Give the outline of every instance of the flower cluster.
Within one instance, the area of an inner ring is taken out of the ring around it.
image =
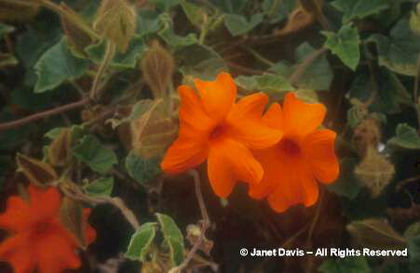
[[[29,186],[30,201],[27,201],[20,197],[13,196],[8,199],[6,211],[0,215],[0,228],[5,229],[12,234],[0,244],[0,260],[9,262],[13,267],[15,273],[30,273],[34,272],[47,273],[60,273],[67,269],[75,269],[80,267],[81,263],[80,259],[76,253],[76,249],[80,247],[79,243],[75,237],[62,223],[60,219],[60,210],[62,203],[62,198],[60,192],[55,188],[50,188],[46,190],[40,189],[34,186]],[[95,230],[87,224],[85,232],[88,244],[93,242],[96,236]],[[85,221],[89,217],[90,209],[85,209],[83,215]]]
[[[173,174],[181,173],[199,165],[207,160],[207,165],[209,180],[216,195],[224,198],[230,195],[237,181],[249,183],[249,196],[258,199],[267,198],[271,207],[278,212],[284,211],[291,206],[302,203],[306,206],[311,206],[317,201],[319,189],[316,180],[325,183],[333,182],[339,174],[339,164],[334,150],[335,132],[326,129],[318,130],[327,112],[323,104],[310,104],[302,102],[292,93],[287,94],[282,107],[275,102],[264,114],[268,101],[267,95],[260,93],[245,96],[236,102],[237,88],[234,81],[228,73],[221,73],[215,81],[194,80],[197,93],[193,87],[183,85],[178,88],[181,97],[180,118],[180,129],[178,138],[169,148],[161,165],[165,172]]]

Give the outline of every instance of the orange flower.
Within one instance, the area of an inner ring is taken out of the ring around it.
[[[178,138],[169,149],[161,165],[163,170],[168,173],[177,174],[199,165],[208,159],[207,165],[209,178],[213,189],[218,196],[227,197],[232,191],[237,181],[246,182],[252,184],[256,184],[260,182],[263,176],[263,170],[259,162],[255,160],[249,149],[263,149],[273,145],[279,141],[282,135],[281,131],[270,128],[261,122],[262,114],[269,99],[265,94],[259,93],[244,97],[236,104],[237,90],[234,81],[228,73],[220,73],[215,81],[209,81],[195,80],[195,85],[198,90],[198,96],[193,88],[185,85],[178,87],[181,98],[180,119],[180,130]]]
[[[302,102],[292,93],[288,93],[284,101],[283,110],[278,103],[271,106],[263,118],[264,122],[271,127],[283,130],[285,136],[274,146],[267,149],[255,151],[254,154],[264,168],[264,177],[261,183],[257,185],[251,185],[249,193],[251,197],[259,199],[268,196],[268,202],[273,209],[278,212],[283,212],[291,206],[301,203],[308,207],[317,202],[319,191],[316,180],[326,184],[334,181],[339,176],[339,165],[334,149],[336,133],[327,129],[318,129],[325,117],[326,109],[322,104],[310,104]]]
[[[59,214],[62,201],[59,191],[55,188],[51,188],[44,190],[31,186],[29,187],[30,199],[29,203],[20,197],[10,197],[7,203],[7,208],[5,212],[0,215],[0,228],[4,228],[11,232],[11,236],[5,240],[0,245],[0,259],[9,262],[14,268],[14,273],[33,273],[37,268],[39,273],[60,273],[66,269],[75,269],[81,266],[81,262],[75,251],[80,246],[72,233],[61,223]],[[95,239],[96,235],[95,230],[88,225],[85,231],[89,244]],[[89,217],[90,210],[83,211],[85,219]]]

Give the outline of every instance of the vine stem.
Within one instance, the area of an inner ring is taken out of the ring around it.
[[[205,233],[210,226],[211,223],[208,214],[203,197],[201,189],[201,184],[199,174],[197,170],[194,169],[189,171],[189,173],[192,177],[194,181],[195,187],[195,192],[203,220],[201,228],[201,232],[199,237],[196,241],[184,260],[183,263],[178,266],[171,269],[168,273],[179,273],[188,266],[189,263],[194,257],[199,248],[204,241],[205,237]]]
[[[304,60],[299,66],[296,71],[292,74],[289,80],[292,85],[296,85],[307,69],[317,58],[324,54],[328,51],[328,48],[324,47],[320,48],[321,49],[316,50],[309,55]]]
[[[420,53],[417,60],[417,62],[416,73],[415,78],[413,95],[414,97],[414,107],[417,115],[417,119],[419,128],[420,130],[420,109],[418,93],[419,88],[420,72]]]
[[[118,197],[92,197],[85,194],[76,186],[72,184],[72,190],[62,185],[60,188],[65,195],[73,199],[95,205],[102,204],[110,204],[119,209],[127,221],[132,226],[135,231],[141,226],[135,215],[131,210],[127,207],[122,199]]]
[[[61,6],[49,0],[40,0],[40,3],[45,7],[67,18],[84,31],[91,37],[97,40],[101,39],[100,35],[96,33],[93,29],[80,18],[77,15],[73,14]]]
[[[41,112],[13,121],[2,123],[0,125],[0,131],[8,130],[14,128],[16,128],[37,120],[43,119],[50,116],[59,114],[76,109],[88,104],[91,100],[88,98],[81,99],[83,100],[64,105],[48,110]]]
[[[115,54],[116,50],[116,46],[114,42],[108,40],[107,44],[103,61],[100,66],[95,76],[89,95],[92,100],[96,101],[101,97],[100,82],[100,81],[102,77],[112,60]]]

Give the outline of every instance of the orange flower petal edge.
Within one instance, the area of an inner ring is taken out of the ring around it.
[[[0,259],[11,264],[15,273],[27,273],[34,272],[36,268],[39,273],[60,273],[67,269],[78,269],[81,265],[81,261],[75,251],[80,247],[75,237],[60,221],[60,211],[62,199],[60,192],[55,188],[51,188],[44,190],[31,185],[29,187],[30,201],[28,202],[20,197],[13,196],[8,199],[6,211],[0,214],[0,228],[5,229],[10,232],[10,236],[0,243]],[[85,232],[89,243],[93,242],[96,236],[95,230],[88,224]],[[85,220],[89,217],[90,209],[84,209],[84,216]]]
[[[287,93],[282,107],[278,104],[274,104],[268,109],[263,118],[265,124],[273,128],[281,129],[284,133],[283,138],[275,145],[266,149],[253,150],[254,157],[261,163],[264,170],[264,175],[260,184],[250,184],[249,195],[254,198],[258,199],[267,198],[270,205],[276,212],[282,212],[295,205],[300,204],[311,206],[317,202],[319,194],[319,187],[316,181],[327,184],[335,181],[339,175],[339,164],[334,148],[336,133],[327,129],[318,129],[325,117],[326,109],[324,105],[318,103],[314,104],[306,103],[300,100],[292,93]]]
[[[267,95],[259,93],[243,97],[240,101],[236,102],[237,90],[235,83],[229,73],[220,73],[214,81],[205,81],[198,79],[194,80],[198,93],[192,87],[183,85],[178,88],[181,99],[181,103],[179,115],[180,121],[179,136],[169,148],[161,164],[162,169],[167,173],[178,174],[195,167],[208,160],[208,174],[211,185],[217,196],[224,197],[229,196],[238,181],[253,184],[259,183],[264,175],[261,165],[254,157],[250,151],[251,148],[263,149],[273,145],[281,139],[283,133],[278,128],[271,128],[262,122],[262,118],[268,99]]]

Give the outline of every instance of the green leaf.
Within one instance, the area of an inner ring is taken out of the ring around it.
[[[396,136],[392,138],[388,141],[388,145],[390,145],[405,149],[416,150],[420,149],[420,138],[416,129],[404,123],[405,124],[399,124],[397,127],[396,132]]]
[[[248,6],[246,5],[251,1],[247,0],[213,0],[212,3],[213,3],[223,11],[226,13],[234,13],[238,14],[243,13],[244,9]]]
[[[185,78],[186,77],[191,76],[195,78],[200,78],[206,80],[214,79],[219,73],[223,71],[227,71],[227,67],[225,62],[223,58],[216,52],[211,48],[204,45],[196,44],[190,46],[182,48],[176,52],[176,56],[181,64],[179,69]]]
[[[385,10],[389,8],[389,4],[387,0],[371,0],[367,1],[365,0],[336,0],[331,3],[334,7],[344,13],[343,20],[344,23],[354,19],[362,19],[369,16],[380,13],[380,12]]]
[[[246,90],[253,91],[259,91],[271,93],[280,93],[289,91],[294,90],[293,86],[281,75],[269,74],[263,74],[265,75],[245,76],[238,76],[235,80],[238,85]]]
[[[139,37],[134,37],[131,41],[129,46],[126,52],[124,53],[117,52],[109,66],[119,69],[131,69],[136,67],[138,62],[146,51],[147,47],[144,40]],[[86,48],[87,53],[92,61],[98,64],[102,63],[105,52],[105,42],[99,42],[101,43],[91,45]]]
[[[165,241],[168,245],[170,250],[170,254],[172,263],[176,266],[181,264],[184,258],[184,239],[182,234],[180,230],[173,219],[167,215],[158,213],[155,214],[160,224],[162,232],[164,236]]]
[[[187,0],[180,0],[180,3],[184,12],[191,23],[195,26],[199,28],[201,28],[205,23],[205,19],[207,15],[204,9],[197,5],[186,1]]]
[[[159,9],[163,10],[168,11],[173,8],[180,4],[180,0],[151,0],[147,1],[151,4],[152,4],[156,5]]]
[[[324,261],[318,269],[319,272],[326,273],[370,273],[371,271],[367,261],[365,257],[347,257],[343,259],[332,260],[334,259],[328,259]]]
[[[142,262],[146,261],[146,257],[150,250],[150,248],[155,237],[157,228],[157,223],[151,222],[150,223],[146,223],[140,226],[140,227],[131,237],[129,245],[127,250],[124,254],[126,258],[133,260],[138,260]]]
[[[355,79],[352,84],[349,92],[347,96],[351,99],[355,98],[362,102],[366,102],[370,100],[375,92],[377,91],[374,97],[374,101],[370,104],[369,109],[373,112],[378,112],[392,114],[401,112],[401,105],[410,104],[411,102],[410,96],[406,88],[399,79],[396,74],[386,69],[379,69],[374,76],[376,83],[372,82],[371,75],[366,71],[362,71]]]
[[[420,222],[416,222],[407,227],[407,228],[404,233],[404,237],[408,240],[420,235]]]
[[[67,80],[73,80],[82,76],[86,71],[88,63],[86,60],[79,59],[72,55],[72,54],[64,37],[59,42],[46,51],[40,58],[35,65],[35,69],[38,79],[34,88],[35,93],[39,93],[54,89]]]
[[[167,14],[165,13],[160,16],[160,20],[162,21],[163,25],[163,27],[161,31],[159,31],[159,35],[169,46],[175,50],[180,49],[184,47],[190,46],[198,43],[198,41],[197,37],[195,33],[190,33],[186,36],[180,36],[176,34],[175,33],[173,29],[173,23],[172,18]]]
[[[410,272],[413,273],[417,273],[419,268],[420,268],[420,235],[410,239],[408,243],[409,260]]]
[[[295,85],[300,89],[315,90],[319,91],[324,90],[329,90],[329,88],[333,78],[333,73],[330,66],[326,56],[320,56],[308,67]],[[282,75],[285,78],[289,78],[299,67],[303,63],[307,57],[311,55],[315,50],[308,42],[304,42],[297,48],[296,53],[297,63],[293,65],[285,61],[277,63],[270,68],[270,70]]]
[[[264,15],[261,13],[257,13],[252,15],[249,21],[243,16],[242,15],[232,14],[227,14],[225,17],[225,24],[230,33],[234,36],[237,36],[245,34],[249,32],[262,22],[263,20]]]
[[[138,182],[142,184],[151,180],[159,174],[161,173],[160,165],[160,161],[156,159],[145,159],[140,157],[133,152],[130,152],[126,158],[125,163],[125,167],[129,175]]]
[[[349,25],[343,25],[340,30],[336,33],[326,31],[322,33],[328,38],[325,45],[330,49],[332,53],[338,56],[342,61],[345,64],[351,69],[355,71],[359,63],[360,59],[360,49],[359,47],[360,39],[358,31],[356,27]]]
[[[340,196],[343,196],[349,199],[355,199],[360,192],[362,188],[354,172],[354,170],[358,162],[355,158],[345,158],[340,161],[340,175],[339,179],[334,184],[328,185],[328,189],[333,192]]]
[[[102,177],[98,179],[97,179],[85,186],[85,189],[87,193],[91,196],[110,196],[112,193],[114,184],[114,180],[113,177]]]
[[[263,5],[263,10],[269,19],[269,22],[272,24],[278,23],[282,20],[286,19],[290,13],[294,10],[295,10],[299,3],[299,1],[295,0],[264,0]]]
[[[417,61],[420,50],[420,38],[411,30],[408,19],[403,18],[392,28],[389,37],[381,34],[374,34],[367,40],[376,43],[379,56],[379,61],[380,65],[384,66],[393,71],[400,74],[410,76],[415,76],[417,69]]]
[[[13,32],[16,29],[13,26],[7,25],[3,23],[0,23],[0,39],[2,39],[5,34]]]
[[[87,164],[91,169],[99,173],[107,173],[114,165],[118,163],[117,158],[115,154],[111,149],[107,148],[100,143],[98,139],[92,136],[86,136],[81,139],[80,143],[73,148],[73,152],[75,157],[82,162]]]
[[[137,33],[138,36],[143,37],[147,35],[157,33],[162,27],[162,23],[159,16],[159,13],[153,10],[143,9],[141,10],[140,10],[138,14]]]

